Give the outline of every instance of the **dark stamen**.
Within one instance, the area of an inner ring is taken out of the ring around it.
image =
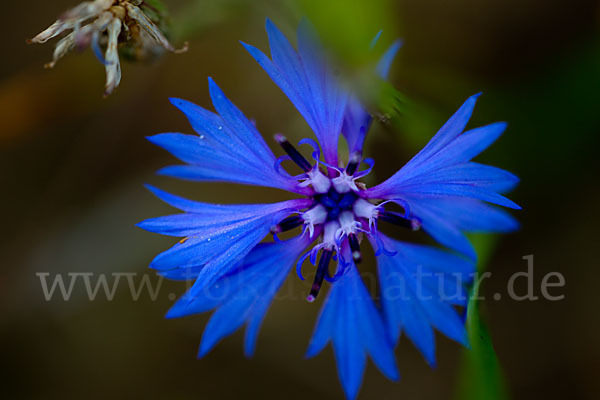
[[[286,137],[280,134],[276,134],[274,137],[277,142],[290,157],[292,161],[296,163],[303,171],[307,172],[312,169],[312,165],[306,160],[302,154],[298,152],[292,144],[288,141]]]
[[[307,302],[313,302],[317,297],[322,285],[325,276],[328,272],[328,268],[333,254],[333,250],[323,250],[321,255],[312,287],[310,293],[307,298]]]
[[[347,237],[349,238],[349,242],[350,248],[352,252],[352,256],[355,263],[357,264],[361,262],[361,258],[360,247],[358,240],[355,234],[351,234]]]
[[[420,226],[416,220],[408,219],[398,214],[393,212],[384,211],[380,212],[378,218],[383,221],[399,226],[410,229],[414,231],[418,230]]]
[[[350,155],[349,160],[349,162],[346,168],[346,174],[350,176],[354,174],[358,168],[359,165],[361,160],[361,156],[359,152],[354,152]]]
[[[276,225],[271,228],[271,233],[276,233],[285,232],[293,229],[303,224],[305,222],[300,215],[295,215],[286,218],[281,221]]]

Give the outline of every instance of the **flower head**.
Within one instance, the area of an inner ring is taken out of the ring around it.
[[[297,51],[271,22],[267,21],[271,58],[251,45],[243,44],[304,117],[319,141],[304,139],[298,144],[312,146],[312,161],[307,160],[282,134],[274,138],[285,154],[276,158],[254,125],[223,93],[213,80],[209,79],[210,94],[216,113],[176,98],[171,101],[187,115],[197,135],[167,133],[148,138],[186,163],[161,169],[160,174],[198,181],[220,181],[279,188],[302,196],[296,200],[260,205],[214,205],[187,200],[150,188],[157,196],[184,213],[143,221],[141,228],[185,239],[155,258],[151,265],[167,278],[196,280],[192,287],[170,310],[169,318],[216,309],[206,329],[200,349],[201,356],[211,349],[220,339],[247,324],[246,353],[253,354],[258,329],[270,303],[295,260],[297,275],[303,280],[302,265],[307,258],[317,268],[306,300],[315,301],[327,279],[332,287],[326,299],[308,351],[309,357],[320,352],[328,342],[332,342],[343,387],[348,399],[357,396],[368,354],[387,378],[398,379],[393,350],[402,330],[415,344],[431,365],[435,362],[433,328],[466,345],[465,325],[453,306],[466,306],[466,288],[474,271],[474,253],[463,231],[509,231],[518,228],[512,216],[486,203],[518,208],[516,204],[499,194],[513,187],[518,179],[508,172],[470,161],[502,134],[505,124],[493,124],[463,133],[478,96],[471,97],[434,137],[426,147],[387,181],[368,189],[360,180],[373,168],[373,161],[362,157],[364,138],[372,119],[357,99],[339,84],[309,24],[300,24]],[[413,231],[422,228],[442,244],[459,253],[454,254],[432,247],[395,241],[378,232],[379,221]],[[370,241],[378,260],[380,308],[376,305],[359,274],[362,246]],[[377,70],[384,79],[399,45],[395,42],[381,60]],[[337,147],[341,133],[352,150],[347,161],[340,159]],[[298,236],[284,242],[277,238],[278,232],[297,230]],[[301,173],[293,176],[283,169],[283,163],[291,161]],[[393,203],[403,207],[402,214],[387,209]],[[259,244],[271,231],[275,242]]]
[[[52,69],[58,60],[74,49],[81,50],[91,45],[97,58],[105,65],[106,71],[105,95],[109,95],[119,85],[121,78],[121,71],[118,50],[130,58],[139,60],[153,58],[164,50],[176,53],[187,51],[187,43],[183,48],[178,50],[173,47],[164,34],[164,29],[165,18],[164,9],[158,0],[95,0],[84,2],[66,12],[48,28],[27,42],[30,43],[43,43],[70,30],[56,45],[52,61],[44,66]]]

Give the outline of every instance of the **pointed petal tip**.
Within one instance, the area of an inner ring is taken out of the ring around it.
[[[197,355],[198,359],[202,358],[212,350],[221,338],[222,337],[216,337],[212,335],[213,337],[208,336],[207,333],[210,335],[210,332],[205,331],[203,337],[200,344],[198,353]]]
[[[178,307],[178,303],[177,303],[170,309],[169,309],[165,315],[166,320],[167,319],[171,319],[180,318],[184,316],[184,315],[181,311],[179,305]]]
[[[149,268],[154,270],[157,271],[161,271],[162,269],[158,264],[156,261],[156,260],[162,253],[158,255],[157,255],[154,260],[153,259],[149,265]]]
[[[376,34],[371,40],[369,47],[372,49],[375,47],[379,40],[383,32],[383,29],[380,29]]]
[[[386,372],[386,377],[391,380],[396,382],[400,381],[401,377],[399,372],[396,366],[395,366],[394,370],[387,373]]]
[[[149,141],[151,143],[160,146],[161,140],[160,140],[163,134],[157,134],[153,135],[145,136],[145,139]]]
[[[170,166],[166,166],[166,167],[161,168],[155,172],[156,175],[163,176],[170,176],[169,170],[170,168]]]
[[[142,185],[155,196],[162,200],[161,197],[161,195],[166,194],[168,194],[167,193],[156,187],[150,184],[145,183],[145,184]]]
[[[252,54],[252,52],[258,50],[253,45],[243,42],[244,41],[239,41],[240,44],[248,51]]]
[[[206,346],[204,346],[204,340],[201,344],[197,354],[197,359],[200,359],[210,352],[211,348],[206,348]]]
[[[142,229],[146,230],[145,227],[146,223],[145,219],[144,221],[139,222],[134,225],[135,226]]]
[[[212,97],[215,93],[219,94],[223,93],[222,92],[220,88],[214,79],[210,76],[206,79],[208,79],[209,88],[209,92],[211,96]]]
[[[218,109],[217,103],[218,104],[224,100],[229,101],[223,90],[222,90],[213,78],[209,76],[208,78],[209,88],[209,94],[211,98],[211,100],[216,109]]]
[[[401,49],[404,44],[404,40],[401,38],[397,38],[389,47],[387,51],[390,55],[391,57],[395,57],[395,56],[400,49]]]
[[[464,102],[462,107],[467,106],[471,109],[471,113],[476,103],[479,98],[483,93],[484,92],[478,92],[468,97]],[[467,119],[470,119],[470,115],[469,113],[469,118]]]
[[[172,319],[185,317],[191,315],[199,313],[188,310],[188,306],[192,304],[193,299],[187,299],[188,293],[186,293],[178,299],[175,302],[167,312],[165,315],[165,319]]]
[[[497,129],[502,129],[503,132],[508,126],[508,123],[504,121],[500,121],[495,123],[491,124],[500,127]]]
[[[246,358],[250,359],[254,357],[256,344],[254,343],[250,344],[245,344],[243,353]]]
[[[361,384],[357,385],[352,382],[341,382],[343,387],[343,390],[345,394],[347,400],[354,400],[356,399],[360,389]]]
[[[313,343],[309,344],[309,348],[306,351],[304,355],[304,359],[309,359],[314,357],[318,355],[322,350],[329,342],[329,340],[328,339],[324,346],[315,346]]]
[[[265,30],[267,31],[267,35],[269,39],[270,43],[272,39],[277,36],[283,35],[277,26],[271,19],[267,17],[265,21]]]
[[[508,227],[506,232],[509,233],[516,232],[520,230],[521,228],[521,223],[515,219],[514,222],[514,224],[512,226]]]
[[[429,349],[425,350],[423,349],[419,349],[419,350],[423,356],[427,365],[432,369],[436,369],[437,367],[437,363],[435,351],[435,347],[434,349]]]
[[[187,115],[187,113],[185,109],[185,107],[191,104],[189,101],[179,98],[174,97],[170,97],[169,100],[170,103],[185,114]]]
[[[522,207],[513,201],[507,198],[505,198],[506,201],[501,204],[503,206],[511,209],[518,210],[522,210]]]

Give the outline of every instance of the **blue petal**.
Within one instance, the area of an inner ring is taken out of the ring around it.
[[[423,313],[419,304],[413,297],[407,297],[407,299],[398,301],[393,307],[395,312],[401,315],[400,320],[402,325],[403,331],[419,351],[425,358],[428,364],[432,367],[436,367],[436,359],[435,352],[436,348],[434,331],[426,317]]]
[[[372,120],[372,116],[366,110],[356,97],[351,96],[348,100],[342,128],[342,132],[348,144],[349,152],[362,152],[364,141]]]
[[[471,185],[502,193],[512,190],[519,183],[519,178],[507,171],[496,167],[481,164],[474,162],[466,162],[439,169],[428,174],[407,180],[404,185],[416,184],[447,183],[451,182],[457,184]]]
[[[492,144],[502,134],[506,127],[506,123],[496,123],[481,127],[462,133],[470,117],[478,95],[468,99],[423,149],[401,169],[384,182],[366,191],[367,197],[375,199],[389,199],[408,206],[411,216],[421,220],[424,230],[442,244],[475,258],[475,252],[462,231],[491,231],[506,232],[518,229],[518,223],[506,213],[486,205],[482,201],[514,209],[522,208],[501,194],[515,187],[519,180],[515,175],[498,168],[470,161]]]
[[[233,220],[218,220],[213,217],[209,218],[200,214],[186,213],[184,214],[179,214],[159,217],[146,220],[137,224],[137,226],[148,231],[165,235],[179,237],[188,237],[196,234],[203,230],[208,229],[212,230],[221,228],[225,228],[248,220],[251,218],[238,218],[232,213]]]
[[[409,171],[415,168],[455,139],[463,132],[471,116],[477,100],[481,93],[478,93],[468,98],[464,103],[446,123],[442,127],[423,149],[406,164],[402,170]]]
[[[190,164],[196,164],[200,160],[204,161],[207,156],[209,162],[222,164],[226,166],[235,167],[234,162],[237,158],[229,153],[216,151],[215,147],[207,140],[196,135],[190,135],[178,133],[162,133],[146,138],[152,143],[159,146],[168,151],[183,162]]]
[[[212,78],[209,78],[209,90],[212,101],[215,108],[223,120],[229,131],[239,138],[241,143],[243,143],[248,150],[253,153],[257,160],[268,160],[268,165],[272,167],[275,157],[252,122],[248,120],[245,116],[225,95]]]
[[[474,272],[475,268],[473,264],[463,259],[426,246],[398,242],[379,234],[379,238],[387,248],[396,252],[394,256],[384,254],[378,255],[378,266],[383,309],[391,336],[397,340],[401,329],[403,330],[431,365],[435,365],[435,341],[432,326],[450,338],[466,346],[468,345],[466,331],[462,320],[453,307],[454,303],[446,300],[442,295],[440,287],[432,287],[422,278],[432,271],[438,270],[443,276],[456,274],[460,275]],[[467,284],[467,280],[458,282]]]
[[[314,357],[322,351],[329,342],[334,333],[334,329],[337,321],[337,314],[336,310],[341,309],[340,305],[337,304],[339,296],[334,296],[330,293],[326,301],[326,306],[322,307],[319,315],[317,324],[309,344],[309,346],[305,355],[307,358]]]
[[[325,161],[331,164],[337,165],[337,145],[347,98],[347,94],[342,89],[333,75],[313,32],[305,22],[300,24],[298,35],[298,52],[295,51],[287,39],[271,21],[267,19],[266,25],[271,51],[272,60],[259,50],[252,46],[242,43],[249,52],[286,95],[302,115],[316,135],[322,147]]]
[[[428,159],[426,164],[419,169],[419,174],[421,174],[451,165],[462,163],[469,161],[486,149],[500,137],[506,128],[507,124],[503,122],[498,122],[481,127],[475,128],[464,133]]]
[[[258,331],[266,313],[276,293],[283,283],[296,258],[304,251],[311,241],[308,235],[283,242],[263,244],[257,246],[239,263],[232,270],[229,274],[222,276],[210,286],[199,292],[190,291],[179,300],[168,313],[167,317],[179,317],[206,311],[212,308],[217,308],[206,327],[199,350],[199,356],[203,356],[209,351],[223,338],[233,333],[243,324],[247,324],[245,344],[245,354],[250,357],[254,352]]]
[[[452,141],[432,154],[428,151],[426,156],[420,157],[420,154],[424,152],[430,144],[435,143],[432,148],[437,148],[440,141],[434,142],[435,137],[420,153],[390,178],[381,184],[371,189],[372,192],[397,192],[405,182],[413,181],[418,177],[425,177],[431,172],[451,166],[464,163],[470,160],[491,145],[502,134],[506,127],[506,123],[496,123],[471,130],[457,137],[452,137]],[[449,136],[444,136],[439,140],[441,141]]]
[[[387,79],[391,65],[397,53],[402,46],[403,42],[402,40],[398,39],[389,47],[381,58],[377,66],[377,72],[379,76],[383,79]]]
[[[425,231],[441,244],[468,256],[474,260],[478,257],[472,245],[460,229],[460,227],[436,213],[436,212],[426,207],[426,204],[422,203],[422,199],[418,200],[408,201],[411,209],[411,215],[417,216],[420,220]]]
[[[365,137],[369,129],[372,119],[372,117],[355,96],[350,96],[348,99],[342,128],[342,132],[347,141],[350,153],[355,152],[361,152],[364,144]],[[385,79],[387,78],[393,59],[402,45],[402,40],[397,40],[389,47],[380,60],[377,66],[376,71],[380,78]],[[374,40],[378,38],[381,33],[380,31]]]
[[[239,171],[241,163],[233,167],[226,165],[214,165],[206,166],[184,165],[176,165],[164,167],[157,172],[160,175],[193,181],[208,182],[228,182],[242,184],[280,188],[293,192],[300,193],[301,191],[292,179],[286,182],[266,179],[260,175],[252,174],[248,167],[243,174]],[[284,185],[290,186],[285,189]]]
[[[459,196],[468,198],[481,200],[506,207],[516,209],[521,209],[521,207],[512,201],[501,195],[492,191],[467,184],[460,184],[449,182],[448,183],[428,184],[429,183],[417,184],[402,187],[403,194],[397,196],[404,199],[411,195],[420,195],[433,197],[438,196]]]
[[[289,214],[307,207],[313,202],[309,199],[299,199],[279,203],[258,205],[220,205],[186,202],[184,206],[195,211],[184,214],[156,218],[142,222],[138,226],[151,231],[176,236],[183,235],[188,237],[168,250],[158,255],[150,266],[161,271],[180,270],[187,276],[194,273],[198,279],[192,288],[192,292],[202,290],[228,271],[268,234],[270,227]],[[176,199],[170,198],[177,204],[181,203]]]
[[[382,318],[361,279],[355,265],[351,264],[345,274],[335,281],[324,304],[306,355],[313,356],[323,349],[326,343],[331,339],[333,345],[339,376],[347,398],[354,399],[360,387],[366,363],[366,354],[370,355],[377,366],[389,379],[395,380],[399,378],[393,354],[393,347]]]
[[[373,38],[370,43],[370,49],[373,49],[376,45],[380,38],[383,32],[383,30],[379,30],[375,36]]]
[[[198,202],[180,197],[164,191],[151,185],[146,184],[145,187],[161,200],[173,207],[178,209],[182,211],[191,212],[203,212],[206,208],[207,203]]]
[[[448,303],[436,298],[432,298],[431,300],[424,300],[420,302],[424,314],[426,315],[432,326],[449,338],[467,347],[469,346],[467,332],[462,318],[457,313],[455,309]],[[423,290],[425,294],[430,293],[434,293],[428,288],[424,286]]]
[[[456,197],[438,197],[436,198],[422,198],[418,200],[419,204],[417,207],[427,208],[430,212],[435,214],[442,219],[451,223],[459,229],[470,232],[493,232],[506,233],[515,231],[519,229],[519,224],[517,220],[509,214],[502,210],[496,207],[490,206],[480,201],[466,198]]]
[[[393,242],[390,251],[400,243],[401,246],[402,256],[413,262],[413,265],[420,265],[432,271],[446,275],[456,274],[467,279],[468,276],[476,272],[475,264],[470,260],[458,256],[431,246],[402,242]],[[389,246],[390,242],[384,243]]]
[[[251,165],[260,165],[262,161],[256,159],[248,149],[247,145],[240,139],[236,133],[231,131],[225,127],[225,123],[221,116],[192,103],[187,101],[175,98],[170,98],[171,103],[178,108],[185,114],[193,128],[201,138],[210,144],[210,146],[220,153],[229,154],[234,154],[245,162]]]
[[[153,136],[147,139],[162,147],[187,164],[187,165],[164,167],[159,173],[179,178],[200,181],[220,181],[279,188],[297,193],[307,194],[306,188],[299,188],[296,181],[289,176],[277,172],[274,167],[276,159],[253,124],[226,97],[213,80],[209,78],[209,88],[214,105],[220,116],[192,103],[178,99],[171,99],[172,103],[185,113],[198,136],[175,133],[167,133]]]

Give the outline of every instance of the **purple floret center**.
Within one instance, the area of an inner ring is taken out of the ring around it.
[[[333,186],[326,194],[317,194],[313,197],[315,204],[321,204],[327,209],[327,221],[337,220],[342,211],[352,211],[353,206],[358,197],[354,192],[338,193]]]

